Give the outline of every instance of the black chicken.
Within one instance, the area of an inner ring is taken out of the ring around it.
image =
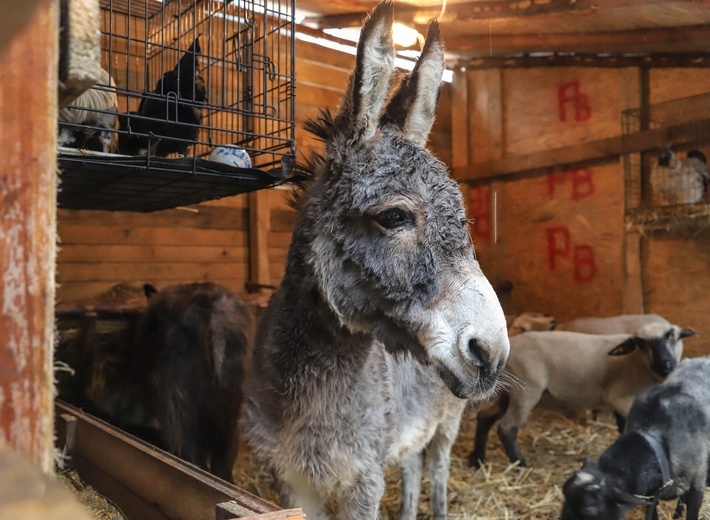
[[[202,116],[202,105],[207,99],[206,84],[198,69],[197,56],[201,52],[198,35],[173,70],[164,73],[151,93],[158,97],[143,93],[138,111],[119,116],[120,129],[132,133],[119,135],[119,152],[130,155],[146,155],[149,150],[149,138],[134,134],[150,134],[154,136],[150,146],[152,154],[163,157],[175,152],[184,157],[197,137]]]

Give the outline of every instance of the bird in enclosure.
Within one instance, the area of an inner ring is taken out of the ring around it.
[[[657,160],[653,165],[650,176],[650,181],[654,195],[654,203],[658,205],[693,204],[699,202],[704,196],[708,182],[708,174],[707,159],[704,153],[698,150],[689,151],[684,162],[668,146],[664,146]]]
[[[58,145],[104,152],[115,151],[118,103],[115,91],[116,85],[113,79],[106,70],[101,69],[99,84],[101,88],[93,87],[81,94],[71,105],[60,110],[58,116],[58,120],[60,124],[58,135]],[[65,122],[69,125],[61,125]]]
[[[698,150],[690,150],[687,154],[681,171],[681,175],[684,185],[685,203],[692,204],[700,202],[706,193],[709,179],[708,176],[708,168],[707,159],[704,153]]]
[[[207,99],[207,91],[205,81],[200,73],[197,56],[201,51],[198,35],[173,69],[164,73],[152,92],[143,94],[137,111],[118,117],[122,132],[119,137],[119,149],[122,153],[130,155],[147,155],[149,151],[154,155],[164,157],[172,153],[185,157],[197,138],[202,117],[202,106]]]

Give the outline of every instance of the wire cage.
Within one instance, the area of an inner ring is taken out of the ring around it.
[[[104,78],[59,114],[59,161],[63,171],[59,205],[72,207],[150,211],[257,189],[277,182],[289,176],[295,158],[294,0],[101,0],[101,57]]]
[[[703,94],[629,110],[622,112],[622,130],[625,150],[644,150],[636,153],[625,153],[624,159],[625,205],[627,217],[639,223],[655,220],[684,219],[710,215],[708,189],[708,169],[707,158],[710,154],[710,94]]]

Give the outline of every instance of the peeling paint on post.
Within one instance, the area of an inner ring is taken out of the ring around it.
[[[46,0],[38,7],[29,22],[1,54],[5,71],[0,88],[0,178],[0,445],[6,444],[33,460],[46,472],[51,472],[53,465],[53,387],[52,354],[54,335],[54,286],[56,247],[56,140],[57,96],[57,5],[55,0]]]

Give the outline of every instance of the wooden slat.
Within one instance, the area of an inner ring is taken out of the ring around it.
[[[270,218],[271,214],[269,193],[258,191],[249,194],[249,223],[250,251],[249,278],[251,283],[255,286],[266,286],[270,285],[269,260],[269,250]]]
[[[63,244],[118,244],[141,245],[180,245],[189,244],[193,246],[248,246],[248,235],[246,231],[177,229],[165,228],[151,228],[147,227],[137,228],[114,226],[91,225],[73,226],[63,225],[60,220],[59,227],[59,235]]]
[[[84,282],[107,281],[119,282],[134,281],[144,282],[161,280],[165,279],[189,281],[210,281],[214,279],[234,277],[243,277],[242,272],[246,269],[246,265],[239,266],[234,263],[201,263],[195,262],[173,263],[155,263],[133,262],[114,263],[108,261],[100,263],[67,263],[59,266],[57,272],[57,279],[59,283],[80,281]]]
[[[57,296],[58,305],[79,300],[95,299],[98,295],[103,294],[115,287],[117,281],[104,281],[100,282],[64,282],[58,287]],[[237,294],[244,294],[246,280],[242,272],[238,272],[237,277],[229,278],[214,278],[209,281],[226,287]],[[164,279],[152,282],[159,289],[166,286],[186,282],[186,280],[180,279]],[[137,280],[129,280],[129,282],[135,282],[135,285],[140,286]]]
[[[638,233],[626,232],[624,234],[622,247],[623,251],[622,259],[623,263],[623,311],[627,314],[635,314],[644,313],[643,282],[643,276],[641,260],[641,247],[642,235]],[[631,68],[620,71],[620,110],[625,110],[639,107],[643,104],[648,105],[648,75],[639,69]],[[633,173],[640,182],[642,174],[640,154],[637,154],[636,160],[628,163],[637,165],[637,171]],[[620,160],[620,168],[624,171],[624,159],[623,156]],[[627,203],[631,195],[627,192],[626,197]],[[629,175],[630,171],[624,174]]]
[[[470,141],[469,132],[469,121],[467,110],[462,110],[461,107],[468,107],[468,75],[465,71],[455,70],[452,86],[451,118],[452,136],[451,146],[452,162],[452,166],[457,174],[461,169],[465,169],[469,163],[469,145]]]
[[[126,496],[125,492],[115,497],[113,491],[122,488],[149,507],[162,513],[157,518],[203,520],[214,520],[216,504],[233,501],[240,517],[277,511],[278,507],[213,476],[206,472],[137,439],[58,400],[56,406],[59,413],[72,415],[77,418],[77,440],[75,461],[83,478],[100,492],[113,499],[122,507],[128,503],[118,503],[118,500]],[[93,465],[96,471],[86,471],[89,464]],[[62,428],[61,415],[58,422],[58,429]],[[140,520],[151,518],[140,516]],[[97,478],[101,473],[105,477]]]
[[[506,34],[495,32],[490,34],[448,37],[446,43],[448,49],[468,52],[474,55],[507,55],[528,52],[613,53],[640,53],[644,54],[678,52],[705,52],[710,44],[710,26],[700,25],[687,27],[668,27],[627,31],[612,31],[564,33]]]
[[[66,245],[59,250],[58,259],[59,264],[104,262],[109,261],[113,263],[132,262],[144,262],[148,263],[163,262],[175,262],[182,263],[189,262],[246,264],[249,260],[249,251],[247,247],[195,246],[188,244],[183,246],[123,245]]]
[[[46,473],[53,471],[52,412],[53,377],[52,369],[54,285],[56,245],[56,161],[58,21],[57,3],[53,1],[42,2],[41,7],[33,11],[40,2],[4,4],[0,25],[0,44],[6,45],[5,34],[11,34],[15,37],[2,51],[3,77],[0,83],[0,142],[4,151],[0,157],[0,266],[0,397],[0,445],[7,445],[39,466]],[[17,27],[7,28],[5,20],[18,23]]]
[[[663,142],[680,143],[689,139],[696,139],[710,123],[707,119],[671,126],[661,129],[652,129],[631,134],[622,138],[621,136],[597,140],[577,145],[531,153],[526,155],[505,157],[496,161],[474,164],[466,167],[454,168],[454,174],[459,180],[476,181],[504,178],[513,174],[537,171],[556,166],[567,168],[572,166],[607,161],[618,158],[622,153],[633,153],[648,150],[659,149]]]
[[[469,70],[476,70],[493,68],[497,69],[563,67],[624,68],[632,67],[655,68],[710,68],[710,57],[705,53],[692,53],[690,54],[661,54],[633,56],[626,55],[586,54],[564,55],[554,54],[547,56],[487,56],[460,60],[456,62],[455,68],[464,67]]]
[[[678,0],[605,0],[602,5],[598,0],[549,0],[542,2],[527,2],[490,0],[478,0],[448,4],[441,22],[494,19],[508,19],[565,13],[587,14],[596,12],[601,5],[605,8],[657,4],[674,3]],[[314,24],[321,29],[326,28],[354,27],[360,26],[367,15],[367,11],[361,11],[342,14],[306,17],[302,23]],[[397,4],[395,13],[397,20],[407,24],[417,20],[425,20],[439,17],[442,8],[440,3],[432,2],[427,5],[419,5]]]
[[[81,225],[98,222],[107,226],[123,226],[131,228],[149,227],[154,228],[176,228],[226,230],[246,230],[248,226],[248,214],[246,209],[238,209],[209,206],[191,206],[189,210],[179,209],[171,209],[148,214],[144,214],[132,212],[108,212],[88,210],[59,210],[58,215],[59,222],[63,225]]]

